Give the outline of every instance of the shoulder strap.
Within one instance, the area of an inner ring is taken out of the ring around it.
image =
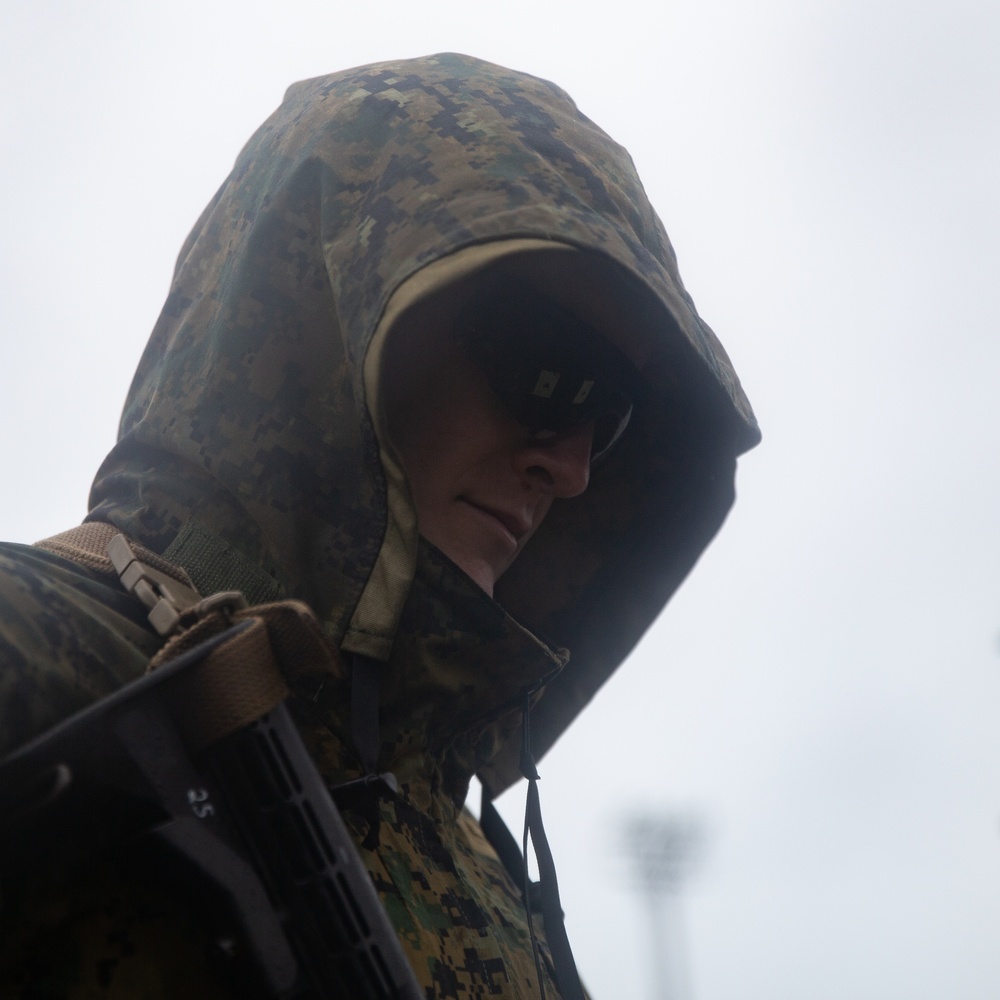
[[[58,534],[34,543],[35,547],[45,550],[98,572],[118,575],[115,567],[107,552],[108,546],[115,536],[121,534],[120,529],[108,523],[95,521],[85,523]],[[164,574],[176,582],[196,593],[194,586],[185,570],[154,552],[134,542],[130,542],[131,547],[144,564]]]
[[[146,669],[153,671],[229,628],[235,622],[250,619],[252,625],[215,646],[186,677],[180,695],[189,707],[191,739],[203,747],[265,715],[288,696],[288,687],[278,665],[322,665],[335,670],[334,657],[311,611],[302,602],[286,601],[249,608],[239,591],[228,591],[202,598],[183,569],[126,537],[115,526],[101,522],[89,522],[39,542],[36,546],[100,573],[117,575],[123,586],[149,609],[149,621],[165,641]]]

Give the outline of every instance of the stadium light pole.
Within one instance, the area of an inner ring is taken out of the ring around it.
[[[643,813],[631,817],[624,824],[624,840],[626,851],[631,858],[637,887],[645,898],[648,912],[653,1000],[692,1000],[679,901],[681,888],[692,867],[703,841],[703,831],[700,823],[688,815]]]

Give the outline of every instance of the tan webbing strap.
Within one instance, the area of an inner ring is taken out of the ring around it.
[[[183,711],[175,713],[182,721],[185,737],[192,749],[202,748],[263,716],[288,696],[289,689],[283,672],[338,672],[337,662],[311,610],[302,602],[286,601],[233,612],[224,609],[205,616],[167,642],[149,664],[148,670],[155,670],[237,622],[251,620],[251,627],[211,650],[197,666],[179,675],[172,685],[172,697]]]
[[[36,543],[36,546],[96,571],[120,576],[124,587],[154,610],[149,619],[161,634],[170,636],[146,668],[152,671],[240,621],[251,619],[252,626],[212,649],[199,664],[179,673],[167,689],[176,709],[174,713],[192,750],[202,748],[263,716],[287,697],[289,690],[283,672],[339,672],[338,662],[310,608],[301,602],[288,601],[248,608],[238,593],[224,593],[201,599],[184,570],[125,537],[115,526],[100,522],[91,522]]]
[[[117,575],[117,571],[107,553],[108,546],[113,538],[121,532],[119,528],[103,522],[88,522],[33,544],[37,547],[99,572]],[[162,573],[194,591],[194,585],[184,570],[156,553],[136,543],[131,543],[137,557],[146,565]]]
[[[288,695],[288,687],[275,662],[268,638],[266,621],[254,617],[249,628],[213,649],[200,663],[177,674],[169,687],[171,700],[176,707],[174,714],[189,749],[195,752],[257,720],[282,702]]]

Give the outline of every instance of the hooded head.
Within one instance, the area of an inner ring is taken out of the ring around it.
[[[146,546],[183,565],[202,592],[242,588],[253,602],[289,596],[311,604],[336,648],[385,660],[405,644],[424,576],[453,596],[458,633],[489,630],[496,616],[573,654],[569,665],[550,685],[532,720],[537,751],[543,753],[637,642],[718,528],[732,501],[735,457],[759,439],[753,415],[724,352],[682,288],[671,246],[624,150],[577,110],[566,94],[547,82],[458,54],[364,67],[293,85],[280,107],[253,137],[181,251],[171,291],[134,378],[116,444],[92,487],[90,519],[109,521]],[[418,537],[415,477],[399,427],[408,357],[427,357],[429,332],[461,327],[463,310],[484,289],[530,289],[605,338],[637,378],[629,428],[576,496],[557,496],[497,581],[493,594]],[[502,746],[490,764],[489,782],[497,791],[513,777]]]

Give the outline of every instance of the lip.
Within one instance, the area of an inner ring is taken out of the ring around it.
[[[532,526],[529,520],[524,516],[480,503],[463,496],[458,498],[474,509],[490,518],[499,524],[511,538],[516,546],[530,531]]]

